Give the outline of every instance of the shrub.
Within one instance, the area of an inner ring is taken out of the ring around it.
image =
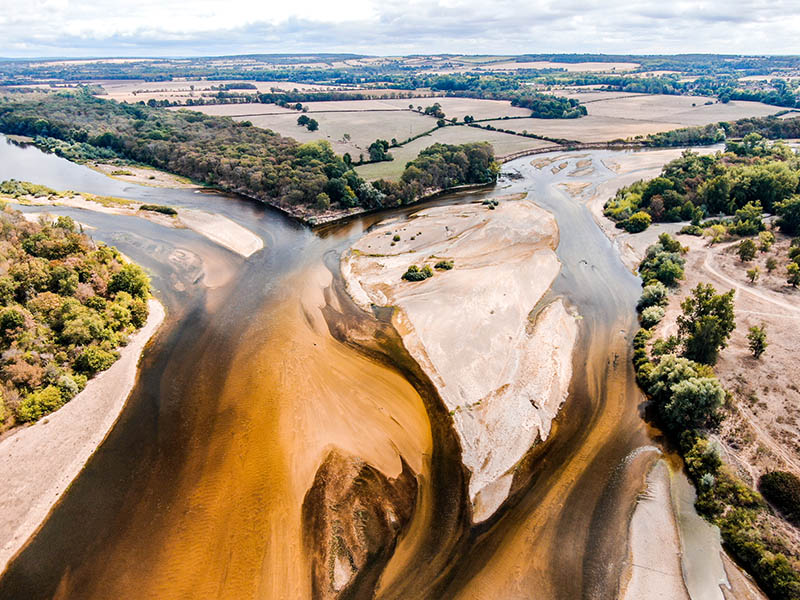
[[[681,234],[690,235],[699,237],[703,235],[703,228],[697,225],[686,225],[680,229],[678,233]]]
[[[756,266],[747,270],[746,274],[751,283],[755,283],[755,281],[759,278],[760,274],[760,270],[758,266]]]
[[[640,319],[642,326],[649,329],[659,323],[663,318],[665,314],[664,308],[660,306],[650,306],[643,310],[640,316]]]
[[[402,276],[402,279],[409,281],[422,281],[433,276],[433,271],[429,265],[424,265],[421,269],[415,265],[411,265]]]
[[[29,394],[25,397],[18,407],[16,413],[17,419],[22,422],[35,422],[43,416],[56,410],[64,404],[64,400],[60,391],[56,386],[47,386],[46,388]]]
[[[638,233],[644,231],[650,226],[652,219],[650,215],[643,211],[638,211],[622,222],[622,228],[629,233]]]
[[[773,271],[777,268],[777,260],[773,257],[769,257],[766,262],[766,267],[767,271],[771,273]]]
[[[451,270],[454,266],[454,262],[450,260],[444,260],[437,262],[434,266],[434,268],[440,270]]]
[[[93,374],[108,368],[115,362],[118,357],[117,353],[108,352],[97,346],[89,346],[81,352],[75,362],[75,368],[79,371],[89,374]]]
[[[173,216],[178,214],[176,209],[168,206],[151,204],[144,204],[139,207],[139,210],[150,211]]]
[[[656,306],[665,306],[668,302],[668,297],[667,299],[668,290],[666,286],[658,280],[656,282],[646,285],[643,290],[637,305],[637,309],[641,311],[649,307]]]
[[[800,479],[792,473],[784,471],[772,471],[761,476],[758,485],[763,496],[791,521],[800,523]]]

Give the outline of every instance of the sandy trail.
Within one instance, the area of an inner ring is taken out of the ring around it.
[[[471,472],[469,490],[475,523],[491,516],[508,496],[516,464],[537,441],[548,437],[551,423],[566,396],[571,376],[571,358],[578,326],[560,299],[550,303],[531,321],[528,316],[549,288],[560,267],[554,250],[558,233],[552,216],[525,199],[503,199],[495,211],[481,204],[436,207],[420,211],[404,222],[389,221],[364,236],[343,256],[341,266],[351,296],[366,310],[371,304],[399,307],[393,320],[408,350],[435,384],[451,415],[461,443],[463,462]],[[418,283],[402,281],[401,276],[410,264],[435,264],[443,259],[455,261],[455,268]]]
[[[161,302],[151,299],[149,303],[150,314],[146,323],[140,330],[131,336],[128,345],[120,350],[120,358],[108,369],[89,381],[86,388],[62,408],[29,427],[21,428],[0,441],[0,477],[5,487],[0,499],[0,573],[4,570],[9,561],[24,545],[44,521],[52,508],[66,490],[114,425],[136,380],[140,355],[165,318],[165,311]]]

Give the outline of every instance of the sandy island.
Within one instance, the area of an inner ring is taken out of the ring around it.
[[[263,240],[253,232],[225,216],[196,209],[177,208],[177,216],[166,215],[155,211],[140,210],[142,203],[121,199],[100,198],[90,194],[67,193],[57,197],[37,197],[29,196],[22,199],[4,198],[10,202],[15,202],[29,206],[65,206],[103,213],[141,217],[166,227],[178,228],[185,227],[193,230],[211,241],[228,249],[246,258],[264,247]]]
[[[435,384],[452,418],[462,446],[462,461],[471,472],[469,490],[475,523],[486,519],[494,513],[508,495],[517,463],[534,444],[548,436],[552,421],[566,397],[572,372],[572,355],[578,325],[559,298],[543,307],[532,320],[530,316],[561,268],[555,252],[559,233],[553,216],[521,196],[502,198],[495,211],[482,204],[444,206],[422,210],[406,221],[387,221],[363,237],[342,257],[341,268],[350,294],[365,311],[373,305],[398,307],[393,320],[407,348]],[[433,266],[441,260],[453,260],[455,267],[421,282],[405,282],[400,278],[410,264]]]
[[[136,381],[138,362],[144,348],[164,320],[165,312],[163,305],[152,298],[149,302],[149,316],[144,326],[130,337],[128,345],[120,349],[120,358],[108,369],[89,381],[86,388],[60,409],[31,426],[14,430],[0,441],[0,478],[5,484],[0,498],[0,574],[4,571],[8,563],[45,521],[51,510],[105,438],[117,420]]]

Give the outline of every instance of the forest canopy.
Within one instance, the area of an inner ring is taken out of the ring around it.
[[[5,207],[0,214],[0,430],[14,423],[35,421],[66,403],[84,387],[89,377],[111,366],[118,357],[117,348],[127,342],[127,336],[143,325],[148,317],[149,279],[139,266],[125,262],[115,248],[96,243],[79,231],[70,217],[59,217],[54,221],[28,222],[20,212]]]

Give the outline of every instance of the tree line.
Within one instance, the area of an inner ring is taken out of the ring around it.
[[[336,208],[356,207],[375,208],[409,202],[431,187],[445,187],[493,181],[497,173],[492,147],[487,144],[467,144],[460,146],[436,145],[410,164],[399,183],[363,181],[343,158],[336,155],[327,141],[319,141],[302,144],[273,132],[225,117],[210,116],[186,110],[172,111],[135,104],[117,103],[96,98],[84,91],[7,96],[0,104],[0,132],[34,137],[38,146],[75,161],[120,158],[141,163],[185,176],[202,183],[255,198],[296,214],[310,215]]]

